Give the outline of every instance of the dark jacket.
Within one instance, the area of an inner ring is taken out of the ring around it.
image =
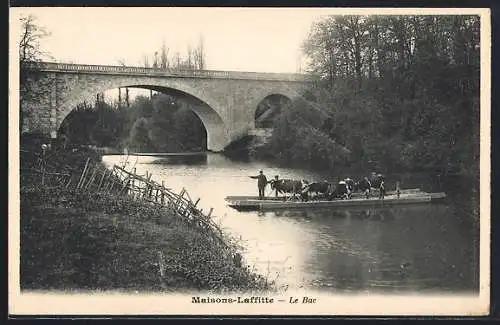
[[[267,183],[267,179],[265,175],[261,174],[257,175],[259,176],[249,176],[254,179],[258,179],[258,186],[259,188],[263,188],[265,187]]]

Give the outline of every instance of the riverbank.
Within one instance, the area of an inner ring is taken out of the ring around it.
[[[211,240],[210,234],[191,225],[167,209],[158,209],[146,203],[105,191],[94,192],[68,187],[57,178],[64,174],[81,175],[87,159],[99,165],[101,157],[91,150],[72,151],[53,148],[40,161],[36,146],[30,147],[23,146],[21,161],[21,231],[20,235],[21,253],[21,290],[111,290],[149,292],[158,291],[186,292],[195,290],[216,292],[231,291],[259,291],[272,289],[273,285],[262,276],[252,273],[248,266],[240,265],[234,258],[238,253],[239,247],[226,234],[227,248],[222,249]],[[45,173],[41,182],[40,163],[45,160]]]

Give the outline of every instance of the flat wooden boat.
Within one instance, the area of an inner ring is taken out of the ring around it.
[[[323,200],[316,200],[302,201],[298,199],[267,197],[261,200],[255,197],[234,196],[226,197],[229,206],[239,210],[263,210],[286,209],[299,209],[347,207],[368,206],[374,207],[413,204],[429,203],[439,201],[446,198],[446,194],[442,192],[434,193],[418,192],[414,191],[406,192],[401,191],[399,199],[396,194],[388,194],[383,199],[379,199],[377,195],[370,198],[358,197],[347,199]]]
[[[234,201],[255,200],[259,200],[259,196],[228,196],[224,199],[231,202]],[[288,197],[280,196],[276,197],[273,192],[272,196],[267,196],[260,200],[271,201],[285,201],[291,199]],[[400,192],[401,195],[406,194],[425,193],[420,190],[420,188],[415,188],[411,189],[402,189]],[[365,198],[365,194],[358,192],[351,195],[351,199],[361,198]],[[371,197],[378,197],[379,193],[379,189],[372,189]],[[397,193],[394,191],[387,191],[386,197],[391,195],[395,195]]]

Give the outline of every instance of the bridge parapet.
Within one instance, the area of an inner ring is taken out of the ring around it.
[[[285,81],[292,82],[308,82],[308,76],[304,74],[284,73],[273,73],[253,72],[231,71],[209,70],[188,70],[138,67],[98,65],[78,64],[47,62],[34,63],[25,65],[27,69],[37,69],[42,71],[53,72],[87,73],[100,74],[127,75],[137,76],[170,77],[203,78],[226,79],[263,80]]]
[[[246,135],[256,126],[255,112],[260,103],[271,95],[280,95],[292,99],[300,96],[301,91],[309,81],[307,76],[299,74],[267,73],[207,70],[180,70],[117,66],[59,63],[53,62],[22,62],[21,72],[35,72],[24,75],[20,81],[26,83],[31,96],[22,96],[20,105],[23,113],[22,133],[36,132],[56,137],[60,126],[71,111],[81,102],[93,100],[98,93],[117,88],[136,87],[156,90],[174,94],[183,94],[187,98],[196,98],[190,107],[198,116],[205,126],[207,134],[207,146],[209,150],[220,151],[230,143]]]

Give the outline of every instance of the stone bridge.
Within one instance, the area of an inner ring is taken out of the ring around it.
[[[221,151],[229,144],[255,129],[255,112],[258,104],[270,95],[281,95],[293,100],[300,95],[300,89],[308,82],[305,75],[295,74],[243,72],[204,70],[187,71],[134,67],[90,65],[54,63],[44,62],[30,65],[24,68],[29,76],[25,82],[29,92],[21,95],[22,124],[21,133],[38,132],[56,139],[58,130],[63,120],[79,103],[95,101],[96,94],[112,89],[128,87],[149,89],[164,93],[181,96],[188,101],[205,126],[207,133],[207,149],[213,151]]]

